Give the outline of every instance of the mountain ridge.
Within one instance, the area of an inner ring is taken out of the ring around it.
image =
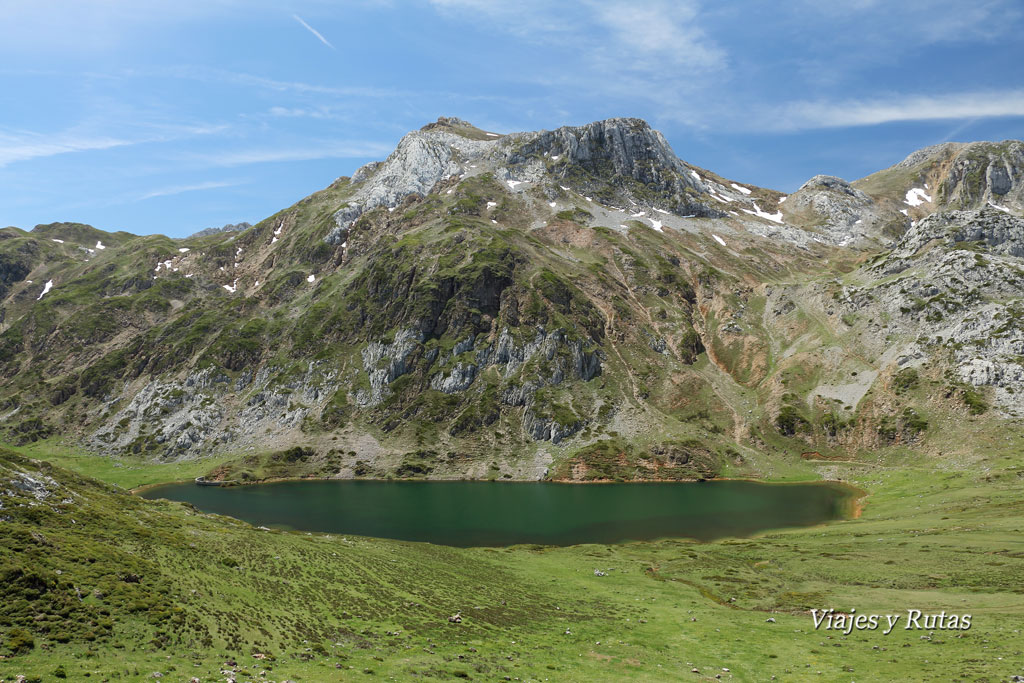
[[[817,175],[791,195],[738,183],[681,161],[661,135],[639,119],[615,119],[546,131],[500,135],[445,117],[405,136],[393,153],[241,232],[198,234],[182,240],[97,231],[75,223],[0,230],[0,429],[12,443],[59,438],[91,450],[173,460],[235,453],[239,457],[221,474],[245,479],[283,470],[274,454],[301,445],[310,455],[284,468],[324,476],[398,476],[599,479],[692,478],[769,473],[783,453],[816,452],[839,454],[911,443],[928,449],[927,418],[990,407],[1009,418],[1021,409],[1016,388],[1024,378],[1011,344],[980,342],[1008,324],[1016,331],[1016,265],[1024,242],[1016,216],[1021,212],[1020,142],[933,147],[855,183]],[[941,401],[919,395],[925,374],[945,387]],[[985,324],[968,322],[984,301]]]

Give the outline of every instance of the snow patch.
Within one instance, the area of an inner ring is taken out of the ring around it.
[[[188,248],[180,248],[178,249],[179,253],[187,253],[191,250]]]
[[[996,204],[989,200],[988,204],[994,208],[998,210],[1009,214],[1011,211],[1009,208],[1002,206]]]
[[[907,192],[905,198],[905,203],[911,206],[918,206],[925,202],[931,202],[932,198],[921,188],[913,188]]]
[[[486,135],[492,137],[500,137],[500,135],[498,134],[488,132]]]
[[[312,283],[315,282],[315,275],[311,274],[306,278],[306,279],[308,283]]]
[[[726,242],[720,237],[716,234],[712,234],[712,236],[720,245],[725,246],[726,246]]]
[[[631,217],[636,218],[637,218],[641,217],[645,215],[645,211],[641,211],[634,214],[631,214]]]
[[[103,245],[101,241],[97,241],[95,248],[95,249],[100,250],[104,250],[106,247]]]
[[[908,215],[908,210],[904,209],[899,212],[906,216]]]
[[[223,285],[224,288],[230,293],[235,293],[237,290],[237,284],[238,280],[236,279],[235,278],[232,285]]]
[[[752,191],[747,188],[739,185],[735,183],[732,183],[731,186],[734,189],[746,195],[750,195]]]
[[[760,217],[781,224],[783,223],[782,215],[781,211],[777,212],[774,214],[770,214],[762,210],[758,207],[757,202],[753,203],[754,210],[752,211],[745,209],[740,209],[746,213]]]
[[[556,206],[556,202],[549,202],[549,206],[552,208],[555,208]]]
[[[53,280],[48,280],[45,284],[41,294],[37,297],[37,301],[42,299],[42,297],[52,289],[53,284]]]
[[[569,191],[570,188],[566,186],[561,186],[560,184],[560,188],[564,191]]]
[[[658,220],[654,219],[648,219],[651,223],[654,230],[658,232],[663,232],[662,227],[662,222]]]
[[[671,215],[671,212],[664,210],[656,208],[654,210],[657,212],[668,215]]]
[[[560,159],[560,155],[554,155],[550,157],[553,161],[557,161]]]
[[[700,176],[696,171],[692,170],[690,172],[693,177],[699,181],[702,180]]]
[[[782,196],[778,201],[779,204],[785,202],[788,197],[786,196]]]
[[[514,189],[519,185],[524,181],[507,180],[507,184],[509,185],[510,189]]]
[[[491,218],[491,222],[494,224],[498,224],[498,222],[496,220],[492,219]]]
[[[53,242],[63,244],[64,242],[64,241],[60,239],[52,238],[52,240]]]
[[[486,205],[488,209],[493,208],[497,206],[497,202],[492,201],[488,201]]]

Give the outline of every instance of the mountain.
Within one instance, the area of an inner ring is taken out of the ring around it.
[[[943,450],[929,424],[976,413],[1009,420],[1024,410],[1022,287],[1024,283],[1024,142],[940,144],[856,182],[816,175],[790,196],[728,179],[679,159],[662,135],[639,119],[613,119],[558,130],[500,135],[448,117],[405,135],[393,153],[243,231],[198,233],[186,239],[111,233],[71,222],[0,230],[0,431],[11,444],[51,440],[94,451],[168,460],[219,456],[214,477],[257,478],[280,475],[596,479],[669,479],[770,474],[792,457],[845,458],[867,449]]]
[[[192,238],[203,237],[220,233],[241,232],[249,229],[253,226],[247,222],[242,222],[235,224],[227,224],[223,226],[206,228],[191,235]]]

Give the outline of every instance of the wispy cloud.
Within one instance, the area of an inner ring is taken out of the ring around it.
[[[55,133],[41,133],[30,131],[0,131],[0,168],[12,163],[76,152],[97,151],[174,140],[221,132],[227,127],[219,125],[151,124],[135,122],[127,128],[135,128],[133,135],[119,137],[91,132],[97,125],[83,124],[67,130]]]
[[[635,58],[653,57],[659,60],[659,65],[663,70],[666,61],[676,65],[685,64],[691,71],[718,70],[727,63],[727,53],[712,40],[701,26],[699,20],[700,5],[692,0],[668,3],[660,1],[599,2],[590,0],[586,4],[592,10],[595,22],[621,46],[629,46]]]
[[[1024,90],[1011,90],[930,95],[896,96],[861,100],[792,102],[767,115],[761,126],[768,130],[794,130],[866,126],[897,122],[916,121],[972,119],[1017,116],[1024,116]]]
[[[333,50],[336,49],[322,34],[311,26],[299,16],[296,14],[292,14],[293,18],[311,33],[325,45]]]
[[[172,186],[156,189],[136,197],[134,201],[142,201],[154,198],[181,194],[189,192],[199,191],[238,186],[244,183],[241,181],[210,181],[197,184]]]
[[[66,134],[53,136],[49,136],[33,133],[10,134],[0,133],[0,167],[13,163],[62,154],[94,150],[101,150],[137,144],[135,141],[110,137]]]
[[[536,43],[551,44],[554,40],[567,41],[582,62],[604,69],[614,63],[621,67],[651,69],[658,67],[663,70],[667,62],[674,65],[686,63],[689,77],[706,70],[717,70],[727,62],[727,54],[703,29],[700,16],[701,6],[697,0],[583,0],[567,3],[552,3],[541,0],[525,0],[515,3],[497,3],[486,0],[429,0],[432,5],[454,18],[473,17],[474,21],[482,17],[489,20],[494,28]]]
[[[303,94],[363,98],[399,98],[411,96],[413,91],[392,88],[327,85],[296,80],[282,80],[240,72],[235,72],[214,67],[190,65],[150,69],[131,69],[124,72],[128,77],[167,77],[201,82],[244,86],[282,92],[291,92]]]
[[[249,149],[206,154],[200,156],[196,159],[217,166],[229,167],[260,163],[290,162],[322,159],[384,157],[393,150],[393,143],[362,142],[326,142],[322,144],[310,144],[306,142],[304,146],[266,149]]]

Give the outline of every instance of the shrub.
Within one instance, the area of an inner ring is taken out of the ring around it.
[[[8,631],[7,638],[7,647],[15,654],[27,652],[35,647],[33,635],[24,629],[15,627]]]
[[[893,378],[892,383],[893,390],[898,393],[918,387],[919,381],[919,376],[915,368],[905,368],[896,373]]]
[[[791,436],[806,430],[809,425],[808,421],[803,416],[797,409],[792,406],[787,405],[782,407],[775,421],[776,426],[779,432],[786,436]]]
[[[968,408],[969,413],[973,415],[979,415],[985,413],[989,407],[981,393],[974,389],[970,388],[964,388],[961,395],[963,402]]]

